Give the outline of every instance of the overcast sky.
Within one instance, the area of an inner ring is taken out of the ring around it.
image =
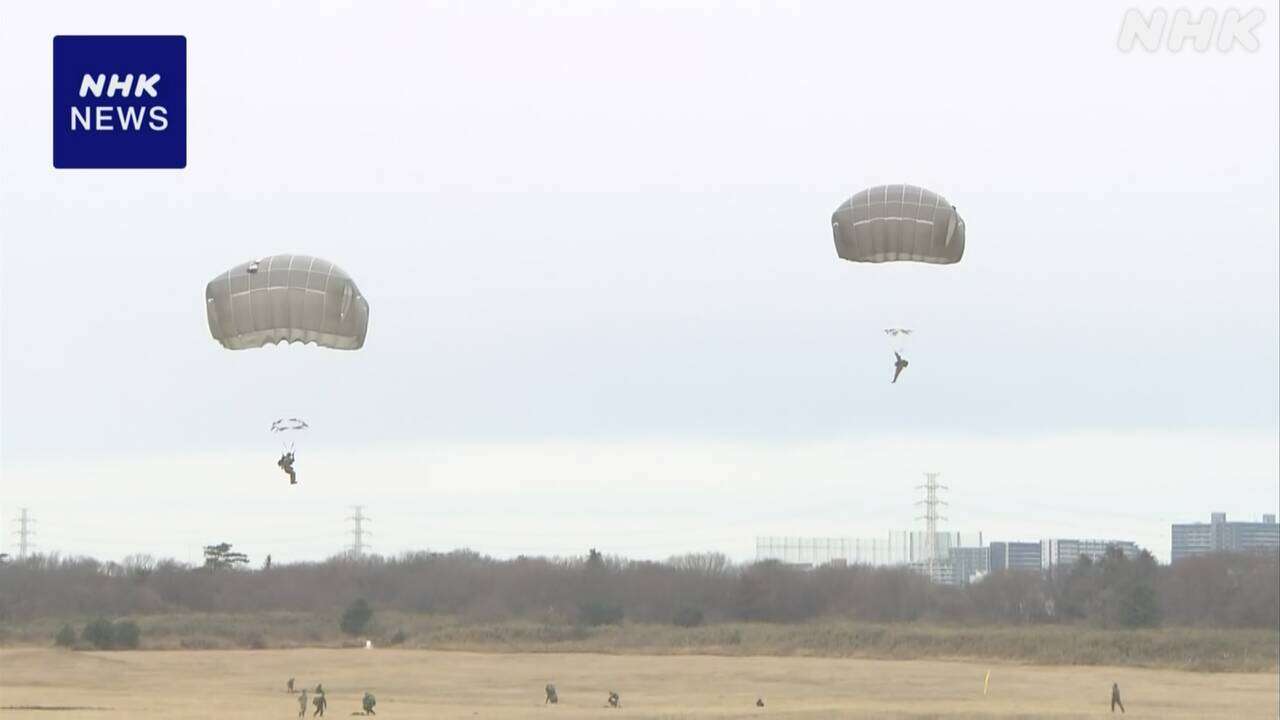
[[[1269,11],[1256,52],[1119,51],[1124,3],[681,3],[641,10],[640,3],[81,3],[22,4],[0,14],[0,223],[2,292],[0,550],[15,550],[12,521],[21,506],[36,516],[39,549],[117,558],[135,551],[195,560],[199,545],[224,540],[280,560],[324,558],[346,544],[348,505],[365,504],[379,552],[466,546],[500,555],[583,552],[588,546],[644,558],[712,548],[750,559],[756,534],[869,537],[918,526],[915,487],[926,469],[943,472],[950,528],[1002,539],[1109,537],[1137,540],[1168,560],[1169,522],[1206,520],[1211,509],[1253,519],[1280,503],[1279,12]],[[55,171],[49,102],[54,34],[176,34],[188,37],[188,167],[181,171]],[[284,251],[332,259],[353,276],[372,307],[367,346],[350,353],[298,346],[227,352],[208,336],[204,283],[233,264]],[[956,266],[850,264],[836,257],[829,224],[832,210],[860,188],[900,181],[943,193],[967,221],[966,257]],[[298,444],[299,487],[278,472],[271,419],[304,416],[314,427]],[[892,358],[880,328],[917,328],[904,381],[891,387]]]

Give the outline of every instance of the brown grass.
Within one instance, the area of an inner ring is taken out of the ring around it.
[[[1109,667],[1052,667],[953,661],[894,661],[839,658],[607,655],[568,653],[482,653],[384,649],[364,650],[315,649],[205,652],[198,651],[74,652],[45,649],[0,650],[0,706],[98,708],[79,710],[0,710],[5,717],[72,718],[294,718],[297,698],[283,693],[284,681],[293,675],[301,686],[325,685],[332,717],[344,717],[359,709],[359,697],[366,689],[378,695],[378,718],[608,718],[615,714],[603,708],[608,690],[620,692],[624,708],[616,715],[631,718],[799,718],[1050,717],[1067,718],[1107,716],[1110,683],[1120,683],[1130,718],[1275,718],[1279,687],[1276,674],[1211,674]],[[543,707],[542,686],[554,681],[562,698],[559,707]],[[990,694],[982,696],[983,675],[991,669]],[[767,702],[763,711],[753,706],[758,696]]]
[[[399,630],[407,636],[403,648],[493,652],[574,652],[624,654],[706,654],[736,656],[774,655],[913,660],[922,659],[977,658],[1047,665],[1107,665],[1221,672],[1274,672],[1280,663],[1280,634],[1273,630],[1166,628],[1147,630],[1107,630],[1073,625],[935,625],[919,623],[874,624],[835,620],[790,624],[758,623],[723,623],[694,628],[632,623],[594,628],[526,621],[490,623],[465,622],[455,617],[380,611],[369,636],[381,647]],[[147,615],[138,617],[144,649],[280,649],[308,647],[337,647],[358,642],[339,633],[336,615],[301,613]],[[48,619],[16,626],[0,626],[0,644],[48,646],[63,621]],[[86,619],[73,617],[72,624],[78,631]]]

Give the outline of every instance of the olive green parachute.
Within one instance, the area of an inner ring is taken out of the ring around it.
[[[937,264],[959,263],[963,255],[965,242],[965,225],[955,207],[943,197],[926,189],[910,185],[884,185],[863,190],[840,205],[832,215],[832,227],[838,255],[846,260],[871,263],[910,261]]]
[[[206,287],[206,305],[209,328],[213,337],[227,349],[240,350],[284,342],[314,343],[325,348],[353,350],[363,347],[368,327],[369,306],[349,275],[328,261],[307,256],[286,254],[267,257],[238,265],[212,279]]]

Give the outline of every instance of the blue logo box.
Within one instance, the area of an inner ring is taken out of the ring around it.
[[[186,164],[186,36],[63,36],[53,38],[53,163],[55,168],[184,168]]]

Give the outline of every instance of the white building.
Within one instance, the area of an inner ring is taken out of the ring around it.
[[[1041,556],[1042,568],[1047,570],[1060,565],[1070,566],[1075,564],[1080,557],[1088,557],[1095,562],[1102,559],[1111,547],[1119,548],[1128,559],[1137,559],[1141,549],[1132,541],[1097,539],[1047,539],[1041,541]]]

